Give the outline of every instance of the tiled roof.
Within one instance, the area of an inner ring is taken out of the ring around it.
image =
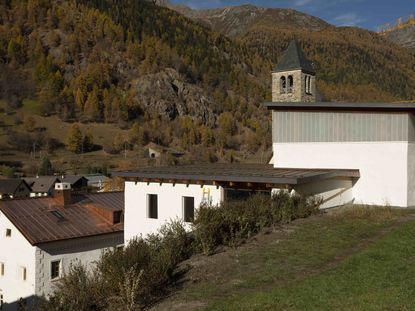
[[[118,210],[122,211],[124,208],[124,193],[120,192],[108,193],[77,195],[73,196],[73,204],[64,207],[58,204],[55,199],[49,197],[33,199],[21,199],[2,201],[0,203],[0,210],[18,229],[32,245],[49,242],[105,234],[123,231],[123,224],[118,224],[114,225],[110,223],[102,216],[95,212],[96,208],[103,208],[109,210]]]
[[[306,57],[296,41],[292,40],[287,49],[284,53],[276,67],[276,72],[287,71],[292,70],[301,69],[309,73],[315,73],[312,63]]]

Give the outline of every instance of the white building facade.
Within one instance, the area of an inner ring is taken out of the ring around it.
[[[70,188],[57,188],[61,185],[57,183],[56,198],[44,198],[13,200],[5,200],[0,202],[0,304],[2,311],[16,311],[26,307],[31,310],[38,297],[47,297],[52,294],[60,280],[70,268],[71,264],[78,262],[88,267],[100,259],[103,251],[122,246],[124,241],[122,214],[124,207],[123,193],[110,193],[83,195],[77,195],[76,202],[72,200]]]
[[[415,206],[415,116],[415,103],[340,103],[318,102],[300,95],[308,92],[305,88],[316,91],[314,74],[310,68],[310,63],[296,45],[296,48],[291,47],[281,60],[273,77],[285,77],[295,71],[305,72],[313,78],[303,78],[312,85],[306,87],[303,82],[290,84],[291,94],[300,94],[288,101],[286,91],[274,80],[272,93],[274,101],[265,105],[272,111],[273,162],[274,168],[291,168],[295,167],[312,169],[316,168],[337,169],[356,169],[360,171],[360,178],[354,182],[352,192],[354,202],[359,204],[382,205],[388,204],[399,207]]]
[[[180,220],[189,227],[198,207],[203,203],[216,205],[222,202],[224,193],[223,188],[209,185],[185,184],[145,182],[139,182],[127,181],[125,184],[125,222],[124,236],[126,242],[138,236],[145,236],[151,233],[155,233],[162,225],[170,221]]]

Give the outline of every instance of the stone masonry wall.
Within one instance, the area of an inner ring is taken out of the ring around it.
[[[272,73],[272,102],[316,102],[316,97],[315,76],[311,75],[305,73],[300,70],[293,70],[295,71],[277,72]],[[281,94],[280,87],[280,80],[283,75],[286,79],[286,92]],[[311,84],[311,94],[306,94],[306,84],[305,80],[306,76],[311,78],[310,82]],[[293,78],[293,89],[291,93],[288,93],[289,83],[287,78],[291,75]]]

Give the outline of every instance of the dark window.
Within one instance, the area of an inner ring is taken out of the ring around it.
[[[59,260],[60,261],[55,261],[51,262],[51,279],[55,279],[60,277],[60,269],[61,261]]]
[[[183,217],[185,222],[193,222],[194,218],[195,210],[194,201],[194,197],[183,197]]]
[[[288,76],[288,93],[292,93],[293,92],[293,88],[294,84],[293,76],[289,75],[291,76]]]
[[[6,229],[6,237],[11,237],[11,229]]]
[[[281,94],[286,93],[286,79],[283,75],[280,79],[280,92]]]
[[[5,270],[5,264],[4,263],[0,263],[0,276],[4,276]]]
[[[22,276],[24,281],[26,281],[27,277],[27,271],[25,267],[22,267]]]
[[[147,202],[148,208],[148,218],[157,219],[158,217],[158,196],[154,194],[149,194],[147,200],[149,201]]]
[[[122,213],[122,211],[115,211],[113,215],[113,224],[116,224],[121,223]]]

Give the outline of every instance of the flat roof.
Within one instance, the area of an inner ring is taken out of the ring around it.
[[[308,111],[334,111],[338,110],[347,111],[368,111],[391,112],[410,112],[415,113],[415,103],[356,103],[334,102],[319,102],[315,103],[305,102],[267,102],[262,105],[271,110],[276,110],[291,111],[295,110]]]
[[[198,184],[210,184],[227,187],[237,186],[238,183],[261,184],[268,188],[295,185],[321,180],[333,178],[356,178],[360,177],[359,170],[351,169],[312,169],[290,168],[275,168],[271,165],[267,164],[203,164],[196,165],[169,167],[153,167],[143,168],[133,171],[127,171],[113,172],[113,176],[123,177],[128,180],[150,182],[182,183],[187,184],[197,183]],[[249,185],[244,186],[249,188]]]

